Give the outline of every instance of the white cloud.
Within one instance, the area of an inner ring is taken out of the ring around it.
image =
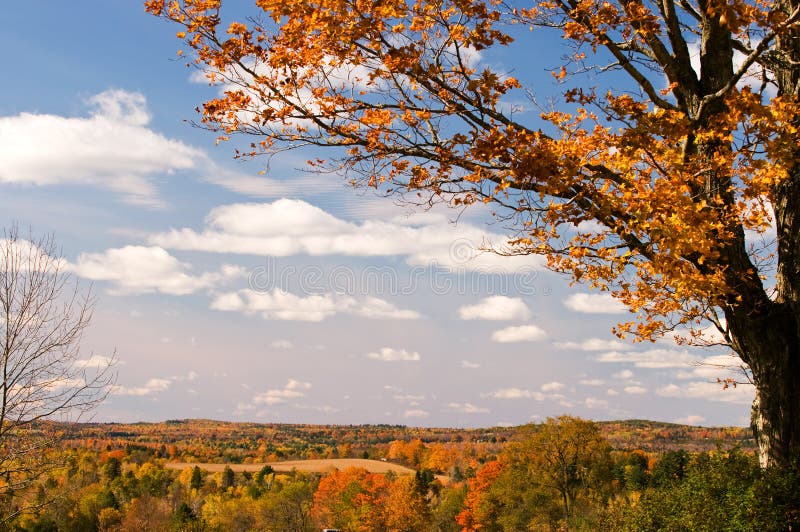
[[[190,382],[196,380],[200,375],[195,371],[191,370],[185,375],[180,375],[168,377],[170,381],[179,382]]]
[[[626,312],[626,308],[621,302],[617,300],[610,294],[599,294],[577,293],[571,295],[564,301],[564,305],[571,310],[582,313],[599,314],[616,314]]]
[[[631,379],[634,377],[634,373],[630,370],[626,369],[612,374],[612,377],[618,379]]]
[[[100,355],[92,355],[87,359],[81,359],[75,360],[74,365],[77,368],[82,368],[101,369],[113,365],[119,364],[120,362],[114,358]]]
[[[608,401],[592,397],[589,397],[584,400],[584,405],[589,408],[605,409],[608,408]]]
[[[497,399],[534,399],[538,401],[545,400],[546,396],[540,392],[516,388],[507,388],[494,391],[484,395],[486,397]]]
[[[375,352],[366,353],[366,357],[371,359],[389,362],[392,361],[420,361],[420,354],[417,352],[410,352],[404,349],[395,349],[387,347],[384,347]]]
[[[293,379],[289,379],[285,388],[291,390],[303,389],[307,390],[312,388],[311,383],[307,382],[300,381]]]
[[[727,345],[727,343],[724,336],[717,327],[712,324],[699,329],[693,329],[683,328],[665,333],[664,340],[670,343],[677,342],[685,342],[689,345],[700,346]]]
[[[162,392],[170,388],[173,383],[178,382],[188,382],[196,380],[199,374],[191,369],[186,375],[181,375],[148,379],[143,386],[133,387],[118,385],[111,386],[109,390],[112,395],[133,396],[144,396]],[[80,361],[83,367],[94,367],[94,364],[98,362],[105,364],[109,359],[106,357],[93,357],[85,361]]]
[[[446,411],[456,412],[466,414],[476,414],[489,413],[489,409],[483,407],[479,407],[474,405],[470,403],[463,403],[451,402],[444,405]]]
[[[397,401],[403,403],[410,403],[415,406],[425,399],[425,395],[413,395],[407,394],[405,395],[394,395],[393,398]]]
[[[600,234],[604,233],[610,229],[603,224],[595,220],[585,220],[580,222],[575,229],[577,232],[584,233],[591,233]]]
[[[299,410],[305,410],[325,413],[327,414],[339,412],[342,410],[331,405],[301,405],[299,404],[294,406]]]
[[[533,342],[543,340],[547,335],[545,331],[534,325],[526,325],[524,326],[514,326],[495,331],[492,335],[492,340],[499,343]]]
[[[265,292],[261,292],[250,289],[244,289],[237,292],[231,292],[218,295],[211,304],[211,308],[222,311],[234,311],[246,314],[257,314],[268,320],[306,321],[317,322],[341,313],[372,319],[416,319],[420,317],[418,313],[410,310],[399,309],[387,301],[372,296],[359,299],[349,296],[331,294],[300,296],[278,289]]]
[[[66,117],[46,114],[22,113],[16,116],[0,117],[0,182],[24,185],[94,185],[117,192],[125,202],[152,207],[164,206],[153,183],[154,179],[178,170],[190,169],[208,161],[202,152],[179,141],[169,139],[147,128],[150,118],[144,95],[112,88],[89,99],[93,112],[89,117]]]
[[[282,340],[277,340],[270,343],[271,347],[278,349],[289,349],[293,348],[293,344],[290,340],[280,339]]]
[[[706,421],[706,418],[700,415],[688,415],[683,417],[677,418],[674,421],[675,423],[687,425],[699,425]]]
[[[686,351],[680,351],[665,349],[652,349],[647,351],[630,352],[622,353],[615,351],[610,352],[599,355],[596,360],[600,362],[621,363],[619,362],[633,363],[635,367],[644,368],[670,368],[685,367],[697,359],[691,355]]]
[[[556,348],[563,349],[569,349],[587,351],[602,351],[609,350],[622,351],[630,349],[631,345],[615,340],[607,340],[595,338],[591,338],[578,342],[574,341],[558,342],[554,344]]]
[[[542,391],[549,392],[557,391],[562,389],[566,386],[562,383],[558,382],[550,382],[542,385],[541,388]]]
[[[244,174],[213,166],[212,172],[206,175],[205,180],[239,194],[260,198],[274,198],[304,196],[327,194],[344,188],[344,184],[340,181],[329,176],[295,176],[288,178],[280,179]]]
[[[519,298],[512,298],[504,296],[492,296],[486,298],[474,305],[463,306],[458,309],[459,319],[466,320],[490,320],[494,321],[509,320],[525,320],[530,318],[531,312],[527,305]]]
[[[133,396],[144,396],[167,390],[170,386],[172,382],[170,379],[162,378],[150,378],[143,386],[137,387],[129,387],[118,385],[112,386],[110,392],[112,395]]]
[[[625,393],[630,394],[643,394],[647,392],[647,389],[643,387],[639,386],[628,386],[623,389]]]
[[[605,384],[605,381],[602,379],[584,379],[579,381],[579,384],[587,386],[601,386]]]
[[[244,277],[246,273],[243,268],[230,265],[223,265],[219,272],[210,272],[194,275],[188,273],[192,266],[180,261],[160,247],[127,246],[109,249],[102,253],[81,253],[74,264],[69,264],[68,268],[79,276],[95,281],[107,281],[113,284],[112,293],[123,294],[132,294],[156,292],[174,295],[186,295],[202,289],[208,289],[236,278]]]
[[[476,369],[480,368],[480,364],[465,360],[461,360],[461,367],[465,369]]]
[[[665,397],[690,398],[696,398],[714,401],[728,402],[744,404],[748,404],[752,403],[754,396],[754,387],[747,385],[742,385],[725,389],[722,384],[716,382],[700,381],[696,381],[678,385],[671,383],[655,391],[659,395]]]
[[[251,400],[251,405],[265,404],[271,406],[285,404],[291,399],[298,399],[306,396],[305,391],[312,388],[312,383],[300,381],[293,379],[289,379],[286,385],[281,389],[270,389],[254,396]]]
[[[695,366],[690,372],[687,372],[686,378],[701,377],[712,380],[731,378],[735,380],[743,380],[743,368],[747,366],[738,356],[727,354],[722,354],[718,355],[713,355],[694,362]]]
[[[449,268],[497,272],[516,272],[543,266],[540,258],[528,256],[508,257],[480,251],[489,244],[503,245],[509,240],[506,235],[489,234],[482,228],[466,223],[452,224],[442,217],[400,217],[390,220],[373,219],[355,223],[338,218],[323,210],[302,200],[283,198],[270,203],[240,203],[216,207],[206,216],[206,228],[200,232],[187,228],[152,235],[149,240],[151,244],[173,249],[269,256],[289,256],[303,254],[314,256],[336,255],[353,256],[404,256],[409,265],[436,265]]]
[[[408,418],[427,418],[431,415],[427,411],[419,409],[413,409],[411,410],[406,410],[403,415],[403,417]]]
[[[610,396],[615,396],[619,395],[619,392],[611,388],[609,388],[606,392],[607,395]]]

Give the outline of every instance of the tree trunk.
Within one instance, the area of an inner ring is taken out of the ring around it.
[[[774,293],[768,293],[749,255],[743,226],[732,220],[726,231],[734,237],[720,248],[730,294],[722,304],[731,338],[731,346],[751,369],[756,395],[752,408],[751,421],[762,467],[800,465],[800,148],[780,163],[789,166],[789,176],[773,189],[769,199],[775,212],[777,264]],[[727,84],[733,72],[729,29],[714,17],[705,20],[702,35],[700,96],[712,94]],[[797,100],[800,96],[800,30],[794,28],[776,38],[776,54],[770,69],[774,75],[780,98]],[[725,205],[734,205],[739,199],[735,197],[730,177],[709,171],[702,193],[709,198],[723,198]],[[726,112],[722,99],[695,115],[701,127],[709,127],[713,115]],[[711,160],[724,145],[697,145],[696,152]],[[775,6],[788,16],[800,5],[799,0],[781,0]],[[796,144],[796,139],[785,139],[789,145]],[[800,128],[800,116],[792,125]]]
[[[798,332],[796,314],[788,310],[787,305],[773,304],[770,311],[762,316],[731,317],[734,321],[730,323],[731,331],[743,360],[750,365],[756,390],[756,397],[753,403],[751,421],[758,448],[760,464],[764,467],[773,466],[788,467],[800,460],[800,336]]]
[[[800,464],[800,166],[795,166],[788,177],[776,187],[771,198],[775,214],[778,265],[775,275],[775,289],[771,299],[764,290],[757,287],[755,279],[741,281],[743,299],[725,309],[731,336],[732,346],[750,367],[756,390],[756,398],[753,404],[751,420],[759,451],[760,464],[765,467],[774,465],[784,467]]]

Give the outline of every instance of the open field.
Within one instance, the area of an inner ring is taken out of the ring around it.
[[[416,474],[415,470],[396,464],[377,460],[347,458],[343,459],[318,459],[279,461],[262,463],[240,464],[204,463],[169,462],[165,464],[165,468],[181,470],[191,467],[197,466],[204,470],[211,472],[222,472],[227,465],[235,472],[257,472],[266,465],[271,466],[276,472],[288,472],[293,470],[306,472],[325,473],[333,469],[343,470],[352,467],[363,468],[372,473],[386,473],[391,471],[399,475],[409,475]]]

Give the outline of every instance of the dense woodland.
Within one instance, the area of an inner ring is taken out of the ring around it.
[[[34,488],[23,493],[8,493],[2,504],[9,531],[125,531],[129,530],[222,531],[306,531],[327,527],[350,531],[687,530],[787,530],[800,523],[795,497],[800,481],[790,472],[759,468],[748,431],[740,428],[702,428],[644,421],[596,423],[566,416],[535,425],[482,429],[413,428],[396,425],[329,426],[230,423],[201,420],[175,420],[162,423],[41,425],[40,430],[58,431],[63,443],[50,457],[59,466],[46,473]],[[415,474],[373,473],[357,468],[310,473],[297,471],[279,472],[261,463],[320,458],[367,458],[414,468]],[[179,461],[201,464],[177,470],[169,466]],[[253,464],[252,471],[234,471],[240,464]],[[29,508],[14,518],[15,509]],[[224,464],[212,472],[209,464]]]

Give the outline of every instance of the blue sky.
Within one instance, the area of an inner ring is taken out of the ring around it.
[[[6,224],[17,223],[37,234],[54,233],[74,275],[92,286],[98,298],[94,321],[83,343],[87,357],[117,353],[118,386],[96,413],[95,419],[129,421],[195,417],[255,421],[473,426],[519,424],[566,412],[594,419],[644,418],[711,425],[747,423],[751,389],[722,390],[715,382],[718,370],[693,364],[698,361],[725,361],[718,352],[678,346],[669,339],[651,345],[618,342],[610,328],[627,315],[611,300],[543,270],[535,257],[501,258],[473,251],[484,241],[501,243],[507,232],[478,208],[460,217],[443,209],[419,214],[368,193],[351,190],[334,176],[314,176],[303,170],[304,153],[277,158],[263,176],[263,162],[234,162],[230,145],[215,146],[214,135],[189,126],[195,107],[216,90],[196,81],[175,54],[180,46],[173,27],[146,14],[137,0],[18,3],[6,9],[0,25],[6,80],[0,87],[0,203]],[[552,93],[549,58],[512,49],[485,56],[494,64],[513,65],[542,94]],[[557,50],[557,41],[533,41],[538,50]]]

